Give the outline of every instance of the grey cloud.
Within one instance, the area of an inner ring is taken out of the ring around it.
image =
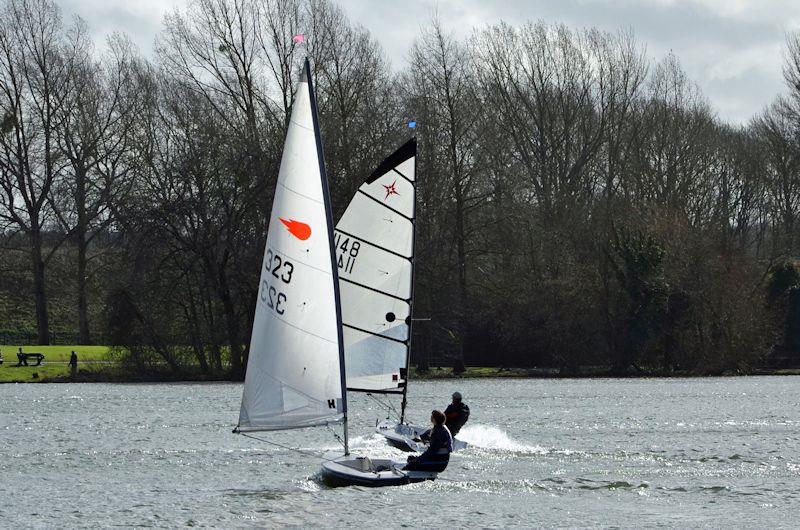
[[[395,65],[403,65],[406,52],[420,25],[425,23],[437,4],[440,17],[447,27],[460,36],[467,36],[473,29],[503,20],[516,26],[527,20],[544,20],[550,23],[563,23],[572,27],[596,27],[609,31],[631,28],[639,40],[646,45],[648,56],[657,61],[671,51],[677,55],[690,77],[698,83],[723,119],[741,123],[759,111],[784,89],[780,74],[781,56],[771,50],[781,48],[786,30],[795,21],[800,21],[800,3],[785,1],[751,3],[739,12],[728,8],[724,12],[700,0],[652,1],[610,0],[605,1],[565,0],[557,2],[542,0],[513,0],[498,2],[467,0],[416,1],[400,4],[379,2],[377,8],[365,7],[363,0],[344,0],[343,5],[350,15],[375,33]],[[714,67],[722,63],[740,74],[727,74]],[[379,37],[389,27],[393,38],[387,41]],[[759,55],[753,50],[768,50]]]
[[[461,37],[467,37],[474,29],[503,20],[514,25],[530,20],[544,20],[550,23],[563,23],[572,27],[596,27],[609,31],[631,27],[639,40],[646,45],[648,56],[657,61],[671,50],[676,54],[692,79],[702,88],[722,119],[743,122],[766,106],[783,88],[780,70],[782,59],[777,51],[782,47],[785,30],[800,27],[800,2],[788,0],[769,0],[747,3],[726,3],[722,0],[525,0],[488,1],[482,0],[407,0],[403,2],[367,0],[341,0],[341,4],[352,20],[366,27],[383,47],[397,70],[404,66],[409,48],[420,28],[428,22],[435,10],[446,27]],[[102,43],[106,36],[114,31],[126,32],[145,54],[150,54],[164,14],[174,6],[185,7],[187,0],[60,0],[66,16],[78,13],[88,22],[97,42]]]

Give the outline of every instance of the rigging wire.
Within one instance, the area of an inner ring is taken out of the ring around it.
[[[249,438],[265,443],[269,444],[288,450],[311,456],[318,457],[320,456],[319,453],[308,451],[298,448],[288,446],[275,442],[254,436],[243,432],[237,433],[245,437]],[[335,459],[323,457],[322,455],[321,459],[328,461],[334,461]],[[341,439],[337,434],[336,437],[341,443]]]
[[[381,406],[387,409],[389,413],[393,412],[399,421],[401,415],[396,408],[391,402],[387,400],[386,402],[382,401],[371,393],[367,393],[366,395],[371,398],[377,403]]]
[[[326,426],[337,440],[342,444],[343,448],[347,449],[346,448],[346,445],[344,441],[335,431],[329,424],[326,424]]]

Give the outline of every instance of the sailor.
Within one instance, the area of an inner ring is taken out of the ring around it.
[[[446,416],[440,411],[433,410],[431,416],[431,421],[434,425],[430,433],[430,443],[428,449],[423,453],[417,457],[413,456],[408,456],[408,462],[404,469],[406,470],[440,472],[445,470],[449,462],[449,457],[453,447],[453,442],[451,434],[445,425]]]
[[[470,412],[469,406],[462,402],[462,396],[460,392],[457,391],[452,394],[452,402],[446,409],[444,413],[446,417],[446,421],[445,424],[454,438],[460,430],[468,420]]]
[[[454,438],[469,418],[470,410],[468,406],[462,402],[462,396],[460,392],[454,392],[452,395],[452,402],[445,410],[446,421],[445,424]],[[424,443],[428,443],[431,435],[431,430],[429,429],[413,439],[416,441],[420,441]]]

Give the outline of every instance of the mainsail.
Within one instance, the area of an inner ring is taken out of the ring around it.
[[[336,254],[342,302],[342,317],[348,390],[391,393],[404,393],[409,359],[414,247],[416,139],[411,139],[385,160],[379,166],[361,186],[336,226],[335,234]]]
[[[297,86],[274,197],[260,279],[259,294],[255,313],[243,395],[237,431],[275,430],[319,425],[338,421],[346,411],[346,394],[343,390],[341,318],[332,248],[332,219],[309,66],[307,60],[302,78]]]

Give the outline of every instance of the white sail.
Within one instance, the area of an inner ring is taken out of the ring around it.
[[[401,392],[406,382],[406,370],[409,351],[409,336],[412,287],[415,199],[415,170],[416,140],[412,139],[385,160],[361,186],[336,226],[335,239],[341,296],[347,389],[368,391]]]
[[[326,204],[327,191],[315,132],[308,64],[297,87],[275,192],[262,268],[238,427],[239,431],[273,430],[318,425],[338,421],[344,411],[342,381],[340,370],[340,337],[331,250],[330,216]]]

